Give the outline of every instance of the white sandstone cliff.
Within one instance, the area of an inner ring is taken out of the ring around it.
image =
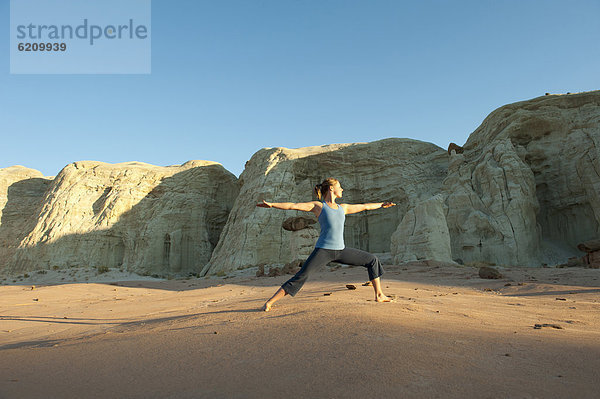
[[[338,144],[295,149],[271,148],[258,151],[248,162],[240,177],[242,187],[219,242],[203,273],[208,274],[231,271],[241,266],[269,263],[284,264],[294,260],[295,254],[303,252],[294,247],[299,240],[293,236],[299,233],[284,230],[281,225],[285,219],[294,216],[311,216],[305,212],[258,208],[255,203],[263,199],[272,202],[305,202],[317,199],[312,194],[313,187],[327,177],[337,177],[344,189],[344,196],[338,203],[356,203],[393,201],[399,205],[392,208],[369,211],[347,216],[345,228],[345,244],[349,246],[373,252],[389,252],[391,236],[406,211],[417,203],[440,191],[447,169],[448,156],[444,150],[432,144],[409,139],[399,139],[393,138],[368,143]],[[300,241],[306,246],[305,239]]]
[[[14,272],[54,267],[91,266],[118,267],[142,274],[180,274],[199,271],[208,261],[239,190],[236,178],[218,163],[205,161],[190,161],[182,165],[162,167],[136,162],[110,164],[99,162],[86,161],[69,164],[56,176],[48,190],[39,211],[36,224],[21,242],[17,252],[5,267]]]
[[[41,172],[21,166],[12,166],[7,168],[0,169],[0,272],[7,267],[8,260],[12,259],[21,241],[35,227],[42,202],[46,192],[52,181],[50,177],[44,177]]]

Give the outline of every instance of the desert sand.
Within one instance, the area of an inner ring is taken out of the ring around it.
[[[232,277],[173,280],[150,279],[112,282],[68,281],[41,275],[26,281],[7,280],[0,288],[0,398],[372,398],[597,398],[600,364],[600,270],[577,268],[499,268],[506,278],[495,280],[480,279],[474,267],[408,265],[388,266],[382,280],[385,293],[396,297],[393,303],[375,303],[372,287],[362,285],[368,279],[362,267],[326,268],[314,275],[295,298],[285,296],[268,313],[257,310],[289,276],[253,277],[251,269]],[[357,286],[355,290],[346,289],[347,283]]]

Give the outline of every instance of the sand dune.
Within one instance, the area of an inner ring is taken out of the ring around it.
[[[372,287],[360,285],[367,280],[365,269],[344,267],[316,273],[295,298],[285,297],[268,314],[257,310],[288,276],[259,278],[248,276],[187,280],[57,284],[0,286],[0,323],[0,398],[225,398],[315,397],[492,398],[596,398],[600,365],[600,269],[503,269],[506,278],[499,280],[480,280],[476,268],[411,266],[387,266],[383,280],[386,293],[397,297],[394,303],[375,303]],[[358,286],[356,290],[345,289],[346,283]]]

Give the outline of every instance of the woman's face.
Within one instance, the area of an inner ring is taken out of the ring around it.
[[[336,184],[332,186],[333,192],[334,197],[341,198],[342,198],[343,189],[338,181]]]

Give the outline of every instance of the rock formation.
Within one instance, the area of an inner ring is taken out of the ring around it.
[[[318,221],[314,217],[310,218],[301,216],[297,217],[287,218],[282,224],[282,229],[289,231],[297,231],[311,227],[314,224]]]
[[[7,267],[8,259],[12,259],[22,239],[30,233],[37,223],[37,217],[46,191],[53,179],[44,177],[41,172],[20,166],[13,166],[6,168],[0,169],[0,272]]]
[[[592,240],[582,243],[577,246],[580,251],[581,251],[587,254],[583,256],[582,262],[588,267],[593,268],[600,268],[600,239],[595,239],[597,240]]]
[[[240,179],[244,183],[220,242],[203,273],[225,272],[241,266],[263,263],[288,263],[298,241],[307,249],[317,230],[302,240],[295,240],[279,226],[292,212],[255,208],[256,202],[262,199],[277,202],[302,202],[314,199],[308,197],[314,185],[327,176],[339,177],[345,190],[343,200],[352,203],[391,200],[399,205],[390,212],[384,210],[348,216],[346,224],[346,245],[374,252],[391,252],[396,261],[430,259],[442,261],[479,262],[500,265],[538,266],[565,262],[569,257],[582,255],[575,246],[580,242],[600,237],[600,149],[600,91],[566,96],[551,95],[504,106],[490,114],[462,147],[451,145],[447,153],[435,146],[411,140],[391,139],[365,144],[332,145],[291,150],[280,148],[261,150],[252,157]],[[243,237],[239,244],[235,244],[235,237]]]
[[[234,270],[238,267],[263,263],[285,264],[296,259],[299,245],[310,251],[314,245],[318,230],[303,239],[294,239],[293,235],[309,231],[308,229],[292,232],[282,229],[282,221],[293,216],[311,216],[305,212],[258,208],[255,204],[262,199],[272,202],[305,202],[317,199],[312,195],[313,187],[327,177],[337,177],[344,189],[344,198],[338,202],[356,203],[392,201],[399,205],[393,208],[369,211],[347,216],[345,228],[345,244],[349,246],[373,252],[389,252],[391,236],[406,211],[421,201],[440,191],[447,172],[448,156],[444,150],[432,144],[408,139],[387,139],[369,143],[339,144],[295,149],[269,148],[258,151],[248,162],[240,177],[242,187],[219,243],[203,273],[212,274]]]
[[[318,240],[319,232],[315,227],[310,226],[305,229],[294,231],[289,234],[290,238],[289,239],[290,251],[289,258],[296,260],[300,259],[302,260],[306,260],[313,250],[316,242]]]
[[[179,166],[160,167],[136,162],[117,164],[85,161],[67,165],[56,177],[48,189],[36,219],[37,223],[21,242],[18,251],[6,266],[12,271],[34,270],[41,268],[80,266],[95,266],[118,267],[144,274],[181,274],[199,271],[209,260],[239,189],[236,178],[219,164],[205,161],[191,161]]]
[[[460,154],[464,153],[464,148],[456,144],[451,142],[448,147],[448,151],[447,149],[449,155]]]
[[[446,151],[432,144],[408,139],[386,139],[370,143],[336,144],[296,149],[265,148],[253,154],[239,180],[217,163],[193,160],[181,166],[159,167],[135,162],[113,165],[97,162],[77,162],[66,166],[55,179],[44,178],[39,172],[22,167],[0,168],[0,271],[28,271],[42,268],[80,266],[120,267],[143,274],[222,274],[246,266],[295,264],[310,254],[320,230],[313,216],[304,212],[259,208],[255,204],[262,199],[274,202],[304,202],[314,200],[313,187],[327,177],[337,177],[346,191],[341,202],[354,203],[393,201],[398,206],[348,215],[345,227],[345,245],[377,253],[391,253],[395,261],[478,262],[493,265],[535,266],[564,264],[570,259],[582,260],[577,244],[600,239],[600,91],[567,95],[548,95],[504,106],[491,113],[461,147],[452,143]],[[588,263],[598,263],[598,250],[586,254]]]
[[[564,261],[571,256],[580,255],[576,248],[577,243],[599,237],[600,209],[600,91],[565,96],[555,95],[541,97],[504,106],[492,112],[470,136],[464,147],[464,154],[451,155],[448,176],[444,182],[448,212],[446,216],[451,238],[453,257],[468,261],[484,261],[502,265],[539,266],[543,263],[556,264]]]
[[[536,223],[536,214],[539,208],[535,192],[535,180],[532,172],[518,156],[509,140],[504,140],[493,143],[481,151],[475,159],[467,161],[465,155],[454,155],[451,160],[448,175],[444,182],[447,209],[446,222],[450,233],[452,256],[465,262],[476,261],[485,261],[497,264],[539,265],[540,247],[539,235],[540,230]]]
[[[407,212],[391,238],[391,250],[395,264],[418,260],[435,260],[443,262],[452,262],[452,257],[449,232],[447,226],[443,204],[445,196],[438,194],[418,204]]]

